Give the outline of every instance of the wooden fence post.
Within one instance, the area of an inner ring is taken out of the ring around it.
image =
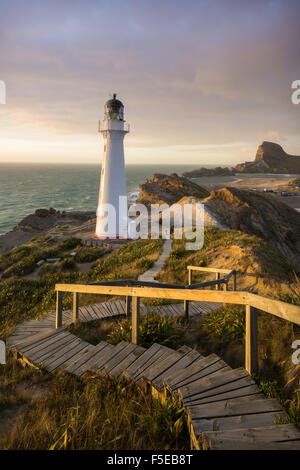
[[[125,312],[127,317],[130,316],[131,312],[132,298],[131,296],[126,296],[126,308]]]
[[[140,310],[140,300],[138,297],[134,296],[132,298],[132,343],[138,345],[139,341],[139,326],[140,314],[139,316]]]
[[[62,298],[63,292],[59,291],[57,291],[56,304],[56,328],[58,328],[62,326]]]
[[[220,274],[218,271],[216,274],[216,280],[219,280],[220,278]],[[219,290],[219,284],[216,284],[216,290]]]
[[[79,316],[79,293],[75,292],[73,294],[73,321],[75,324],[78,320]]]
[[[233,290],[236,291],[237,283],[237,274],[235,270],[233,277]]]
[[[190,318],[189,317],[189,301],[184,300],[184,314],[186,319]],[[188,285],[191,285],[192,283],[192,271],[190,268],[188,271]]]
[[[257,332],[257,310],[249,305],[247,303],[246,308],[246,333],[245,356],[245,368],[249,374],[257,373],[258,369],[258,355]]]

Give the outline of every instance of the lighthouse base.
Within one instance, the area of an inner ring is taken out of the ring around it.
[[[98,235],[95,233],[94,232],[93,238],[101,240],[125,240],[129,241],[134,239],[131,238],[126,238],[120,235],[110,236],[104,236]]]

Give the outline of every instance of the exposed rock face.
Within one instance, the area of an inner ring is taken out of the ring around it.
[[[300,156],[296,156],[287,154],[280,145],[272,142],[264,141],[258,148],[254,162],[247,162],[239,164],[234,168],[227,168],[217,167],[213,169],[201,168],[184,173],[183,175],[189,178],[195,178],[209,176],[233,176],[237,173],[259,173],[300,174]]]
[[[300,214],[295,210],[282,203],[272,195],[268,194],[264,194],[232,188],[224,188],[212,192],[208,198],[203,201],[223,222],[226,225],[232,229],[239,230],[252,235],[256,235],[267,241],[269,241],[287,258],[300,269]]]
[[[183,173],[183,176],[185,176],[189,178],[195,178],[209,176],[231,176],[235,174],[235,172],[234,168],[230,168],[226,167],[225,168],[219,167],[213,168],[215,169],[210,169],[202,167],[198,169]]]
[[[238,164],[235,168],[236,172],[265,173],[289,173],[296,174],[300,173],[300,156],[288,155],[279,144],[265,141],[258,148],[254,162],[246,162],[242,164]]]
[[[140,184],[141,191],[137,200],[137,203],[141,203],[149,206],[152,204],[161,204],[166,203],[170,205],[175,203],[184,196],[194,196],[201,199],[206,197],[210,194],[207,190],[192,182],[188,179],[184,177],[181,177],[176,174],[167,175],[163,174],[153,174],[151,179],[147,179],[144,184]]]
[[[60,224],[72,224],[83,223],[95,217],[95,212],[82,212],[78,211],[70,212],[64,212],[56,211],[52,209],[37,209],[34,214],[31,214],[27,216],[16,226],[14,230],[30,231],[37,232],[47,230],[52,228]]]

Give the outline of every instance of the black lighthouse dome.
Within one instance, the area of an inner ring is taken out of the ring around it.
[[[124,106],[122,102],[116,98],[117,94],[113,94],[113,98],[109,100],[105,103],[105,118],[111,120],[111,119],[124,120]]]

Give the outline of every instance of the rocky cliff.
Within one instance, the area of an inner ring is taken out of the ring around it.
[[[272,195],[259,193],[232,188],[223,188],[216,191],[212,191],[209,197],[203,201],[229,228],[258,236],[265,240],[270,242],[286,257],[300,269],[300,213],[281,202]]]
[[[166,203],[170,205],[175,203],[185,196],[193,196],[201,199],[206,197],[210,194],[207,190],[192,182],[188,178],[181,176],[181,177],[176,174],[167,175],[163,174],[153,174],[151,179],[147,179],[144,183],[139,186],[141,190],[136,203],[141,203],[147,206],[154,204],[161,204]]]
[[[285,173],[300,174],[300,156],[296,156],[287,154],[280,145],[272,142],[264,141],[258,148],[254,162],[247,162],[239,164],[235,167],[236,172],[263,173]]]
[[[230,176],[235,175],[235,170],[232,168],[224,167],[226,168],[220,167],[218,167],[211,169],[203,167],[198,169],[183,173],[183,176],[190,178],[194,178],[212,176]]]
[[[259,173],[300,174],[300,156],[296,156],[287,154],[280,145],[272,142],[264,141],[258,148],[256,155],[255,160],[251,162],[246,162],[239,164],[235,167],[227,168],[217,167],[213,169],[201,168],[184,173],[183,175],[189,178],[193,178],[209,176],[232,176],[238,173]]]

